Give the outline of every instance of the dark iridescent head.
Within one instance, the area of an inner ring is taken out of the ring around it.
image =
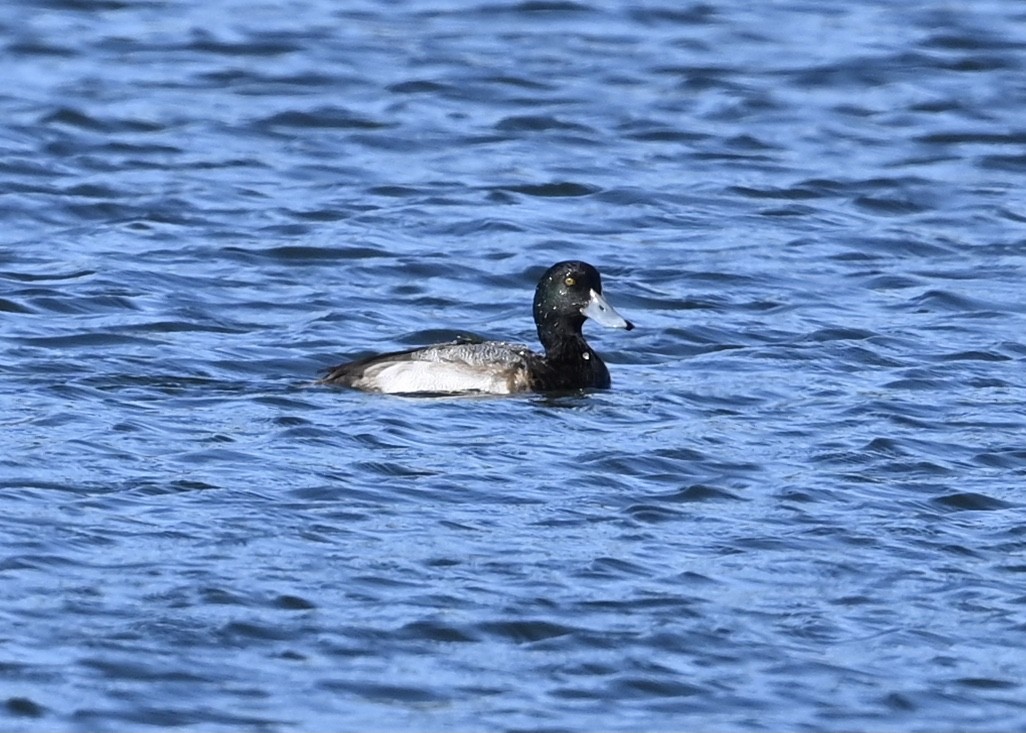
[[[554,337],[580,334],[584,321],[590,318],[607,327],[631,330],[635,326],[617,313],[602,295],[601,277],[597,269],[591,265],[580,261],[565,261],[553,265],[542,276],[537,286],[533,306],[534,316],[542,344],[548,347]]]

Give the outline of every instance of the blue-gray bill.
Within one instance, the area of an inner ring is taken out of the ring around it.
[[[583,315],[606,327],[630,330],[634,329],[634,324],[622,317],[608,302],[602,295],[594,290],[590,290],[590,301],[580,310]]]

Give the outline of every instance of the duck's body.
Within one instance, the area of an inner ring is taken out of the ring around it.
[[[558,262],[542,276],[534,297],[534,318],[545,354],[540,356],[525,345],[497,341],[461,340],[415,349],[372,356],[335,367],[322,379],[321,383],[341,385],[363,390],[400,394],[448,394],[471,393],[505,394],[593,388],[604,389],[610,386],[609,370],[584,339],[581,328],[585,320],[590,317],[610,327],[632,329],[633,325],[617,314],[601,295],[601,278],[596,268],[582,262]]]
[[[508,394],[530,390],[530,367],[539,357],[524,345],[490,341],[471,342],[454,341],[423,348],[376,355],[334,368],[322,381],[370,391],[390,393],[450,393],[469,392]]]

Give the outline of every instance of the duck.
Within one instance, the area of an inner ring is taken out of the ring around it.
[[[528,392],[572,391],[611,388],[611,378],[607,366],[586,341],[582,332],[583,323],[589,319],[609,328],[633,330],[635,325],[621,316],[604,297],[600,272],[583,260],[557,262],[546,270],[536,286],[533,303],[533,317],[544,353],[540,354],[523,344],[467,337],[429,346],[369,356],[333,367],[319,380],[319,384],[346,387],[369,392],[406,395],[514,394]]]

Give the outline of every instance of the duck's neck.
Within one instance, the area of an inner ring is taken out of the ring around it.
[[[568,333],[564,331],[557,336],[551,333],[541,337],[546,350],[544,371],[548,374],[545,387],[552,389],[607,388],[611,385],[608,369],[594,351],[589,347],[580,331]]]
[[[545,348],[546,358],[553,363],[576,363],[590,360],[594,355],[581,332],[557,336],[552,336],[542,341]]]
[[[583,317],[579,316],[573,319],[559,319],[541,318],[538,322],[538,333],[539,339],[545,350],[547,359],[551,361],[565,361],[573,359],[579,359],[581,354],[590,351],[581,331],[584,321]]]

